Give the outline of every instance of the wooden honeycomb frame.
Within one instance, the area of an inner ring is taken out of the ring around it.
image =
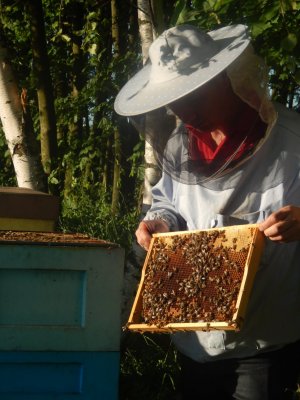
[[[126,328],[133,331],[171,332],[181,330],[210,330],[214,329],[233,330],[240,330],[244,320],[247,305],[264,246],[264,235],[258,230],[257,225],[242,225],[198,231],[173,232],[162,234],[154,234],[144,264],[139,285]]]

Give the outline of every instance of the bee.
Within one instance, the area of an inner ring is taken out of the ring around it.
[[[167,274],[167,279],[171,279],[173,275],[173,272],[172,271],[168,271]]]

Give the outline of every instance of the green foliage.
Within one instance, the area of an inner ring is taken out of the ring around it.
[[[300,38],[299,34],[300,14],[300,2],[289,0],[262,0],[195,0],[189,1],[177,0],[175,7],[173,23],[191,23],[208,30],[214,29],[224,25],[242,23],[248,25],[252,36],[252,42],[256,50],[266,61],[272,72],[270,82],[274,99],[293,107],[299,108],[300,56]]]
[[[5,38],[6,44],[10,51],[11,58],[16,72],[18,74],[20,79],[22,79],[24,73],[30,76],[30,46],[29,23],[24,12],[23,5],[17,2],[5,1],[1,1],[0,8],[0,19],[2,27],[5,33]]]
[[[170,341],[169,335],[163,335],[129,334],[123,344],[123,348],[121,352],[121,365],[120,388],[119,400],[175,400],[177,394],[179,389],[179,367],[177,359],[177,353]]]
[[[14,171],[11,158],[4,135],[2,129],[0,131],[0,154],[3,154],[0,158],[0,186],[16,186],[16,180]]]
[[[60,231],[69,232],[82,233],[118,244],[128,251],[131,247],[133,236],[132,232],[134,232],[138,219],[138,214],[136,210],[127,209],[124,201],[118,214],[112,217],[111,213],[110,202],[107,193],[99,187],[93,191],[84,189],[77,186],[68,197],[62,200],[62,211],[59,225]]]
[[[191,10],[188,3],[190,3],[183,0],[178,0],[175,5],[170,22],[170,25],[173,26],[185,23],[193,24],[194,23],[198,20],[200,12],[195,10]]]
[[[145,146],[144,148],[144,141],[140,140],[133,148],[133,151],[131,156],[128,159],[132,164],[130,172],[130,176],[136,177],[141,181],[143,180],[144,174],[144,166],[143,162]]]

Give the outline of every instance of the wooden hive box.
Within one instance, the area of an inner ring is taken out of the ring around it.
[[[139,285],[133,306],[126,326],[129,330],[136,331],[169,332],[179,330],[207,330],[212,329],[239,330],[244,320],[247,305],[254,279],[264,247],[264,235],[258,230],[257,225],[240,225],[228,227],[209,229],[210,230],[177,232],[162,234],[154,234],[145,260]]]
[[[14,187],[0,187],[0,230],[31,231],[50,232],[55,230],[59,215],[59,198],[50,194],[26,188]]]
[[[118,400],[118,393],[120,362],[121,301],[124,259],[124,250],[115,244],[80,234],[49,232],[0,231],[0,400],[68,400],[72,399],[85,400],[97,399]]]

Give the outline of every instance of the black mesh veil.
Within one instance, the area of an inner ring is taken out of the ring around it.
[[[189,155],[189,148],[188,138],[184,126],[168,108],[163,107],[145,114],[129,117],[130,122],[133,124],[143,138],[152,146],[154,156],[158,165],[161,170],[169,175],[174,179],[188,184],[197,183],[193,171],[193,167]]]
[[[163,157],[167,143],[172,135],[173,132],[176,126],[176,117],[169,111],[164,107],[152,111],[145,114],[128,117],[129,120],[139,133],[146,141],[150,143],[154,151],[154,154],[159,166],[163,170]]]
[[[152,146],[154,155],[160,169],[174,179],[183,183],[192,185],[202,183],[220,176],[226,171],[228,166],[233,164],[231,161],[244,141],[243,136],[230,157],[225,163],[212,162],[208,164],[204,160],[194,159],[191,155],[191,140],[183,123],[176,118],[172,112],[164,108],[159,109],[143,115],[135,116],[128,118],[131,122],[145,139]]]
[[[199,184],[219,177],[226,173],[237,164],[235,157],[247,138],[247,135],[242,135],[232,148],[232,152],[229,157],[221,162],[214,160],[210,162],[193,157],[191,150],[193,144],[191,136],[188,133],[184,125],[172,112],[168,107],[163,107],[145,114],[129,117],[129,119],[142,136],[151,144],[157,162],[162,171],[166,173],[176,180],[186,184]],[[264,142],[276,118],[276,113],[272,104],[269,98],[267,83],[267,70],[263,60],[254,54],[252,46],[248,46],[247,50],[226,70],[234,91],[241,99],[257,111],[260,118],[268,128],[265,135],[259,144]],[[242,162],[247,159],[247,154],[245,155]],[[252,153],[259,147],[258,143]],[[249,132],[253,127],[249,126]]]

